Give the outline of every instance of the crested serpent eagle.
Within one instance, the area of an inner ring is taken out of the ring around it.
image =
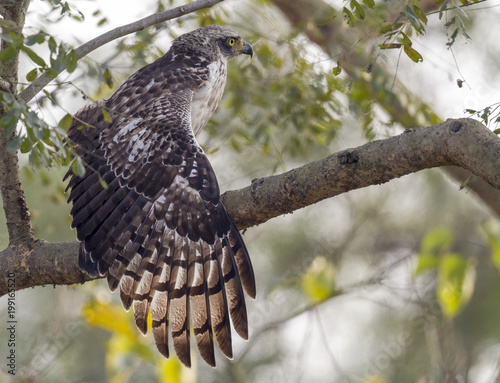
[[[237,32],[223,26],[207,26],[179,36],[164,56],[134,73],[108,100],[91,103],[76,114],[68,134],[70,140],[85,167],[85,175],[68,171],[72,221],[80,242],[79,263],[81,269],[91,275],[107,275],[108,286],[113,292],[119,285],[121,300],[125,309],[133,308],[137,327],[145,335],[148,329],[148,312],[151,312],[152,330],[157,348],[165,357],[169,357],[169,327],[175,352],[184,365],[191,366],[190,333],[192,329],[200,354],[209,365],[215,366],[213,334],[223,354],[232,359],[231,320],[237,333],[244,339],[248,339],[248,324],[243,288],[251,298],[255,298],[255,280],[250,260],[244,243],[235,225],[220,200],[219,187],[211,165],[195,137],[204,127],[214,112],[222,96],[226,80],[227,60],[242,54],[253,56],[253,49]]]

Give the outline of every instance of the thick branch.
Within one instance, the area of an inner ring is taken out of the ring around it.
[[[101,35],[78,47],[75,51],[79,58],[81,58],[98,48],[114,40],[127,35],[144,29],[150,26],[188,14],[202,9],[210,7],[225,0],[199,0],[166,11],[154,14],[129,24],[116,28]],[[42,74],[25,89],[20,94],[20,98],[26,102],[30,101],[33,98],[47,85],[54,79]],[[58,74],[66,69],[66,65],[63,65],[57,73]]]
[[[480,123],[471,119],[457,119],[427,128],[410,129],[400,135],[387,139],[370,142],[360,147],[333,154],[323,159],[285,173],[252,181],[252,185],[240,190],[227,192],[224,196],[223,202],[240,229],[259,224],[272,218],[301,208],[348,191],[372,185],[381,184],[398,177],[429,168],[453,165],[469,170],[500,191],[500,139]]]
[[[8,274],[15,277],[16,290],[31,287],[45,285],[63,285],[81,283],[92,279],[86,274],[80,271],[78,267],[78,256],[77,258],[79,244],[76,242],[67,242],[51,243],[41,240],[37,240],[34,245],[31,253],[21,257],[10,247],[0,253],[0,262],[3,275],[3,270],[9,270],[2,277],[7,278]],[[3,285],[6,281],[2,280],[0,287],[0,296],[6,292]]]
[[[331,197],[359,188],[384,183],[398,177],[429,168],[444,166],[457,166],[469,170],[500,191],[500,139],[480,123],[471,119],[449,120],[433,127],[411,129],[398,136],[383,140],[373,141],[354,149],[348,149],[331,155],[321,160],[313,162],[279,175],[254,180],[251,185],[239,190],[226,192],[222,197],[224,204],[240,229],[260,224],[274,217],[282,215]],[[9,249],[0,254],[0,295],[7,293],[7,281],[6,276],[9,272],[15,275],[17,289],[46,284],[66,284],[81,283],[89,279],[79,271],[77,257],[77,242],[50,244],[38,241],[31,255],[21,258],[11,253]]]
[[[379,37],[378,25],[374,24],[366,28],[348,28],[343,18],[331,16],[340,13],[324,0],[297,0],[292,2],[285,0],[271,0],[278,7],[294,27],[302,31],[313,42],[322,48],[333,59],[342,62],[342,69],[356,80],[357,84],[364,89],[365,93],[390,115],[392,119],[407,128],[433,123],[426,115],[423,110],[431,111],[431,107],[421,101],[400,82],[396,81],[394,86],[388,87],[382,92],[379,87],[384,83],[391,84],[393,75],[388,73],[385,66],[379,65],[373,65],[370,79],[358,74],[372,62],[373,58],[362,50],[352,48],[353,44],[361,39],[366,40],[367,35],[371,35],[374,39]],[[475,178],[467,186],[494,212],[500,217],[500,204],[495,202],[500,200],[500,190],[493,188],[482,179]],[[473,175],[464,169],[445,168],[446,172],[461,184]],[[395,2],[394,7],[388,6],[386,20],[394,20],[400,12],[399,3]],[[430,12],[438,7],[435,1],[427,0],[420,2],[418,6],[426,12]],[[414,107],[412,112],[402,100],[412,100]],[[396,97],[392,89],[396,89],[405,97]]]

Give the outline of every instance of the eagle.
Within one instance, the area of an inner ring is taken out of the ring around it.
[[[243,288],[251,298],[255,298],[256,291],[254,274],[249,256],[241,235],[220,200],[219,186],[213,168],[195,137],[204,127],[216,109],[224,91],[228,60],[243,54],[253,56],[252,46],[233,30],[227,27],[211,25],[197,29],[176,38],[165,55],[134,73],[108,100],[94,101],[76,113],[67,136],[86,169],[83,175],[70,169],[65,177],[70,179],[66,190],[71,189],[68,200],[71,204],[72,225],[80,242],[79,267],[91,276],[106,276],[110,290],[115,291],[119,285],[122,304],[127,311],[132,307],[137,327],[144,336],[148,330],[148,312],[152,313],[152,331],[157,348],[164,357],[169,358],[169,331],[175,352],[183,365],[191,366],[190,341],[191,328],[201,356],[209,365],[215,367],[214,338],[223,354],[232,359],[231,320],[236,331],[242,338],[248,339],[248,323]]]

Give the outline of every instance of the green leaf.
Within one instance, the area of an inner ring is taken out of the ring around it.
[[[382,49],[392,49],[401,48],[402,44],[396,43],[382,43],[384,44],[379,44],[379,47]]]
[[[417,32],[421,34],[424,32],[424,29],[415,13],[414,12],[407,4],[404,8],[405,14],[405,15],[412,25]]]
[[[428,20],[428,19],[424,11],[421,10],[418,6],[414,5],[413,9],[415,14],[423,23],[427,24]]]
[[[9,127],[13,125],[15,126],[16,121],[20,118],[21,114],[21,110],[18,108],[12,107],[14,108],[9,109],[5,115],[1,118],[0,119],[0,126]],[[13,132],[9,132],[10,135]]]
[[[404,49],[404,51],[410,59],[417,63],[423,61],[423,58],[420,53],[413,48],[409,46],[405,45],[403,49]]]
[[[475,269],[469,260],[458,254],[450,253],[441,258],[438,273],[437,297],[445,316],[452,318],[463,308],[470,298],[473,292],[475,276]]]
[[[106,17],[102,18],[98,21],[97,26],[101,26],[105,24],[108,21]]]
[[[438,10],[439,14],[439,20],[441,20],[444,13],[447,9],[448,1],[444,1],[442,5],[440,6]]]
[[[6,61],[12,58],[16,55],[17,51],[13,46],[8,46],[8,47],[0,52],[0,60],[1,62]]]
[[[385,24],[387,25],[382,25],[379,30],[379,34],[382,35],[388,32],[394,31],[393,30],[393,25],[391,24]]]
[[[113,88],[114,84],[114,82],[110,71],[109,68],[106,68],[103,74],[104,80],[107,86],[111,89]]]
[[[411,40],[405,33],[401,32],[402,37],[401,38],[401,43],[406,46],[411,46],[412,44]]]
[[[350,10],[345,7],[343,9],[344,16],[346,20],[348,25],[352,27],[354,26],[355,17],[354,16]]]
[[[444,227],[436,227],[431,230],[426,234],[421,243],[421,253],[428,253],[437,255],[444,252],[448,252],[452,244],[454,239],[454,235],[452,231],[448,228]]]
[[[102,107],[102,112],[104,119],[106,122],[110,122],[111,124],[112,120],[112,119],[107,111],[103,108]]]
[[[325,257],[317,256],[312,262],[309,268],[302,278],[301,284],[302,290],[306,296],[312,303],[317,304],[322,302],[332,296],[335,291],[335,277],[336,271],[334,265],[328,262]]]
[[[21,153],[28,153],[31,149],[31,145],[29,140],[28,139],[24,139],[20,144],[19,147],[19,151],[20,149]]]
[[[83,162],[80,157],[76,156],[72,164],[72,170],[75,175],[81,176],[85,175],[85,168]]]
[[[425,271],[429,270],[434,269],[438,266],[439,262],[439,258],[434,254],[430,253],[419,253],[417,256],[417,264],[416,268],[414,272],[414,276],[418,276],[419,275]]]
[[[363,3],[370,8],[372,8],[376,5],[375,4],[374,0],[363,0]]]
[[[56,73],[52,68],[50,68],[45,72],[45,76],[46,76],[50,78],[56,78],[58,75],[57,71]]]
[[[39,33],[25,37],[25,45],[30,46],[31,46],[35,44],[41,44],[45,41],[46,35],[45,33],[41,32],[39,32]]]
[[[104,189],[107,189],[108,187],[108,185],[106,181],[99,176],[99,181],[101,185]]]
[[[27,73],[26,76],[26,80],[29,82],[31,82],[35,80],[37,76],[38,69],[36,68],[34,68],[34,69]]]
[[[62,129],[66,132],[68,131],[72,123],[73,119],[73,117],[68,113],[59,121],[58,126],[58,127]]]
[[[55,39],[51,36],[48,41],[48,45],[51,52],[52,53],[56,53],[57,51],[57,43]]]
[[[59,73],[63,71],[66,67],[66,60],[67,62],[65,48],[63,44],[61,44],[57,55],[55,58],[51,55],[50,61],[52,69],[57,73]]]
[[[365,18],[365,13],[363,7],[355,0],[351,0],[350,5],[351,9],[353,9],[357,17],[362,20]]]
[[[338,62],[336,67],[333,68],[332,71],[335,76],[341,75],[340,74],[342,71],[341,63],[339,62]]]
[[[468,177],[467,179],[460,184],[459,189],[460,190],[464,189],[469,183],[471,181],[472,177]]]
[[[71,73],[76,69],[79,58],[77,53],[72,49],[69,53],[67,57],[67,61],[66,64],[67,68],[66,68],[69,73]]]
[[[33,62],[41,67],[46,67],[46,64],[44,60],[30,48],[29,48],[25,46],[22,49],[28,56]]]

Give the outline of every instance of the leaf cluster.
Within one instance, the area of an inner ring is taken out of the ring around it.
[[[386,23],[380,27],[379,34],[385,37],[385,42],[378,45],[382,49],[403,49],[404,53],[413,61],[417,63],[423,61],[422,55],[412,47],[412,41],[409,36],[414,32],[421,35],[425,33],[425,28],[428,22],[428,19],[425,13],[415,4],[412,6],[406,5],[395,20],[391,23]]]
[[[467,109],[464,111],[472,115],[475,115],[482,120],[485,125],[490,126],[492,123],[494,128],[494,133],[500,134],[500,128],[498,128],[500,121],[500,101],[484,108],[480,110],[471,109]]]
[[[67,119],[63,118],[58,126],[50,127],[43,119],[39,118],[36,112],[32,108],[22,101],[16,100],[14,96],[6,92],[0,92],[0,104],[5,113],[0,120],[0,128],[7,129],[7,135],[12,138],[8,145],[8,150],[14,150],[18,149],[23,153],[29,153],[31,165],[38,167],[48,167],[57,163],[67,165],[73,156],[72,149],[65,143],[66,139]],[[23,124],[24,129],[16,134],[15,132],[18,121]]]
[[[223,101],[223,108],[208,125],[208,130],[211,135],[228,136],[231,145],[237,152],[246,147],[257,148],[263,154],[277,159],[282,158],[306,157],[310,153],[331,143],[341,125],[339,117],[342,108],[338,97],[344,85],[343,81],[335,76],[330,69],[315,57],[309,57],[304,47],[290,40],[274,41],[261,37],[249,37],[250,41],[257,41],[254,45],[255,57],[252,63],[229,66],[227,84],[229,89]]]

